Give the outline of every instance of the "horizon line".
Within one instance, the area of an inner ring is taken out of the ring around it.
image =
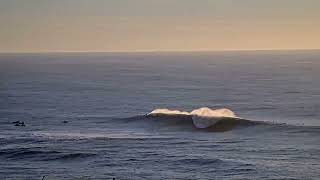
[[[56,53],[176,53],[201,52],[241,52],[260,51],[319,51],[320,49],[320,48],[289,48],[287,49],[231,49],[211,50],[200,50],[202,49],[196,50],[132,50],[134,51],[126,50],[101,51],[65,51],[61,50],[53,51],[0,51],[0,54],[37,54]]]

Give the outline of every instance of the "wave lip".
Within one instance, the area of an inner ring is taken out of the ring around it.
[[[147,116],[157,117],[158,116],[187,116],[192,118],[193,125],[197,128],[202,129],[211,127],[220,122],[227,119],[233,119],[231,120],[241,119],[236,116],[234,112],[229,109],[224,108],[220,109],[211,109],[207,107],[201,107],[203,108],[196,109],[190,112],[176,110],[162,109],[156,109],[147,114]]]

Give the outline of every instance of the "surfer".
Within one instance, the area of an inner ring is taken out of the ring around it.
[[[25,123],[22,121],[16,121],[11,123],[15,124],[15,126],[25,126]]]

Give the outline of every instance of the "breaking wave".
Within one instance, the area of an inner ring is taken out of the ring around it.
[[[196,109],[190,112],[176,110],[162,109],[156,109],[147,114],[150,115],[155,115],[159,114],[172,115],[188,115],[204,117],[227,117],[236,118],[236,116],[234,112],[229,109],[224,108],[220,109],[211,109],[207,107],[201,107],[203,108]]]
[[[137,116],[126,118],[120,118],[124,121],[125,125],[136,127],[142,127],[147,129],[151,129],[157,131],[165,130],[166,131],[174,131],[178,130],[185,131],[192,131],[197,130],[215,132],[220,132],[227,131],[231,130],[236,127],[247,127],[252,125],[265,124],[269,124],[261,121],[254,121],[241,118],[236,116],[234,112],[228,109],[211,109],[207,107],[203,107],[189,112],[185,111],[174,110],[164,109],[156,109],[148,113],[144,116]]]
[[[234,112],[229,109],[224,108],[222,109],[211,109],[207,107],[201,107],[203,108],[196,109],[190,112],[176,110],[162,109],[156,109],[147,114],[147,116],[157,117],[162,116],[186,116],[191,118],[193,123],[193,124],[196,128],[203,129],[211,127],[220,122],[229,120],[230,121],[238,120],[241,119],[237,117]]]

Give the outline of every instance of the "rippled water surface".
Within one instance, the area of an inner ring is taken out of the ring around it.
[[[179,53],[96,53],[0,54],[0,179],[69,179],[252,179],[320,179],[320,51],[256,51],[254,52],[209,52]],[[240,119],[224,120],[210,128],[200,129],[195,127],[193,116],[145,116],[153,110],[160,108],[190,112],[201,107],[208,107],[212,109],[229,108]],[[26,126],[15,126],[14,121],[23,121]]]

